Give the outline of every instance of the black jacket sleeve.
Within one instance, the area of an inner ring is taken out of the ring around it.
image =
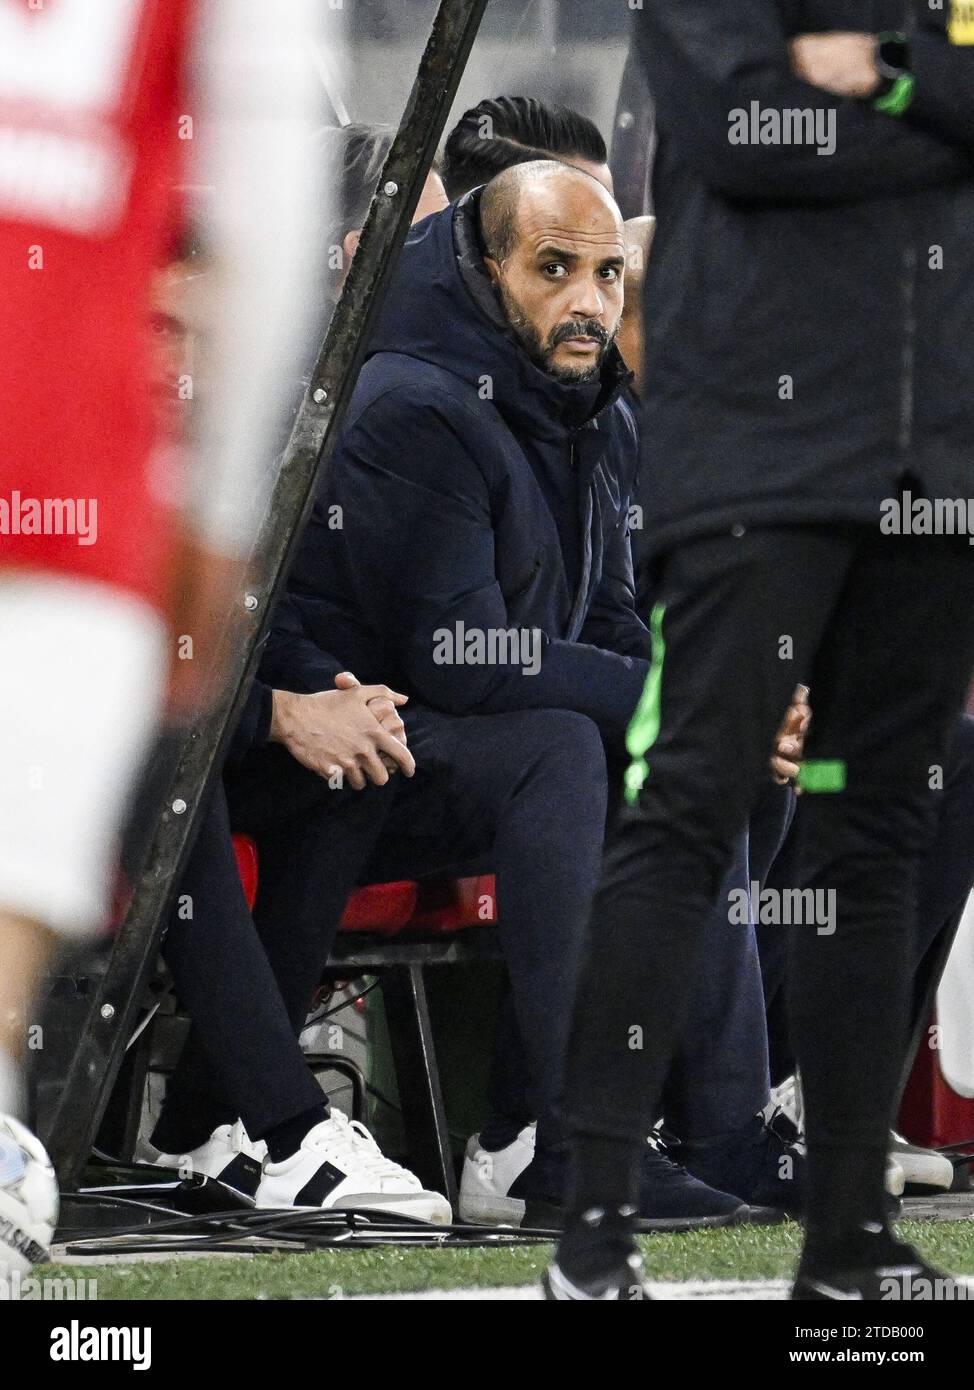
[[[944,28],[924,26],[910,37],[911,67],[916,79],[912,103],[905,118],[912,125],[945,139],[953,141],[974,154],[974,46],[958,46],[950,43]]]
[[[346,668],[334,658],[323,652],[305,635],[300,617],[289,595],[285,593],[279,602],[261,660],[258,677],[254,679],[231,742],[227,757],[228,766],[235,767],[248,752],[264,747],[269,742],[273,712],[273,692],[274,688],[302,693],[311,693],[334,688],[335,675]]]
[[[249,751],[262,747],[267,744],[269,738],[273,711],[273,693],[270,687],[259,680],[253,680],[247,700],[232,739],[227,760],[232,764],[238,761]]]
[[[654,0],[635,16],[636,39],[656,106],[660,137],[671,141],[680,156],[713,190],[738,201],[802,205],[853,202],[884,195],[905,194],[948,184],[974,174],[974,161],[954,144],[873,110],[867,103],[837,98],[800,80],[792,72],[786,37],[776,5],[762,0]],[[732,144],[729,138],[732,111],[749,111],[753,100],[763,109],[835,112],[835,152],[822,156],[812,144]]]
[[[397,387],[370,405],[347,431],[334,468],[345,509],[345,541],[355,549],[357,570],[368,577],[358,595],[375,630],[394,635],[397,660],[417,695],[434,708],[457,715],[541,708],[572,710],[590,716],[610,739],[619,737],[640,698],[649,664],[581,642],[564,641],[536,629],[524,629],[518,659],[469,664],[444,660],[445,644],[461,623],[465,632],[498,633],[511,630],[505,599],[496,579],[493,528],[488,485],[475,457],[482,448],[482,422],[423,394]]]
[[[334,689],[335,676],[346,669],[344,665],[320,647],[306,632],[301,616],[290,594],[285,592],[275,609],[271,628],[259,669],[259,679],[273,688],[305,694]]]
[[[648,629],[637,613],[634,592],[633,564],[627,518],[624,514],[612,534],[604,552],[602,577],[594,595],[586,621],[580,634],[581,640],[610,651],[648,661],[651,654],[651,637]]]

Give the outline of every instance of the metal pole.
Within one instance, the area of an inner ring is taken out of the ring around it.
[[[116,938],[107,970],[96,991],[46,1140],[63,1188],[74,1186],[89,1155],[132,1030],[141,997],[156,962],[167,913],[190,850],[206,782],[224,754],[256,667],[273,606],[285,583],[288,564],[322,471],[326,470],[353,386],[371,322],[381,303],[486,8],[487,0],[441,0],[402,120],[384,168],[355,257],[294,425],[269,504],[268,519],[256,550],[244,607],[244,628],[217,707],[201,726],[180,735],[175,770],[160,804],[154,834],[134,886],[133,900]]]

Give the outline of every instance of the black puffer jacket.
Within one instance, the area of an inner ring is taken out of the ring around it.
[[[627,519],[638,448],[635,421],[620,393],[631,377],[615,349],[608,354],[600,382],[566,386],[537,368],[514,337],[500,309],[479,249],[477,191],[411,229],[352,399],[340,444],[292,568],[285,625],[275,624],[261,669],[265,680],[308,691],[332,685],[332,651],[364,682],[383,680],[413,697],[406,723],[420,704],[455,716],[534,708],[572,709],[593,718],[609,738],[621,737],[644,686],[650,634],[635,612]],[[516,660],[439,663],[436,636],[459,625],[469,633],[536,628],[540,634],[539,668],[528,677]],[[296,637],[290,614],[298,615],[305,638]]]
[[[636,16],[636,40],[657,109],[658,149],[653,179],[658,228],[647,283],[646,407],[641,485],[654,555],[692,535],[783,521],[879,521],[879,504],[907,473],[933,497],[974,497],[974,48],[949,41],[947,25],[923,0],[649,0]],[[909,29],[916,86],[912,108],[902,117],[883,115],[866,102],[833,98],[794,77],[786,41],[797,33],[854,30],[875,33]],[[814,146],[731,144],[730,112],[767,108],[834,111],[835,153],[820,155]],[[965,0],[955,0],[954,40],[971,34],[961,22]]]

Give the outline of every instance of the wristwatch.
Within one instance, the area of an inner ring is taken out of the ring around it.
[[[910,57],[909,46],[905,35],[897,32],[887,32],[877,35],[875,55],[875,65],[880,78],[880,85],[873,100],[874,108],[888,115],[899,116],[904,114],[912,102],[916,80],[910,69]]]

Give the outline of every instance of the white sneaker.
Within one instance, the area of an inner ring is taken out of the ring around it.
[[[11,1117],[0,1113],[0,1284],[28,1271],[32,1265],[47,1260],[59,1209],[57,1180],[49,1158],[42,1144],[27,1128]]]
[[[532,1124],[522,1129],[513,1142],[503,1149],[493,1152],[481,1147],[479,1134],[471,1137],[467,1144],[461,1182],[459,1201],[460,1220],[470,1224],[505,1224],[519,1227],[523,1219],[525,1200],[508,1197],[511,1186],[532,1161],[534,1155],[536,1126]]]
[[[206,1143],[189,1152],[181,1154],[164,1153],[147,1146],[150,1155],[148,1161],[154,1165],[177,1171],[184,1178],[199,1174],[217,1181],[253,1206],[261,1177],[262,1164],[267,1154],[266,1143],[251,1141],[242,1123],[239,1119],[234,1125],[225,1125],[217,1128]]]
[[[265,1161],[256,1197],[257,1208],[294,1208],[330,1209],[363,1208],[404,1216],[438,1225],[449,1225],[452,1221],[452,1208],[441,1194],[424,1190],[416,1176],[384,1156],[368,1130],[357,1121],[352,1121],[333,1107],[329,1118],[310,1129],[297,1152],[279,1164]]]
[[[904,1137],[894,1132],[892,1136],[891,1154],[903,1172],[905,1184],[929,1188],[941,1191],[949,1191],[953,1185],[954,1169],[950,1160],[938,1151],[910,1144]]]
[[[891,1133],[891,1148],[886,1167],[886,1190],[891,1196],[898,1197],[902,1196],[907,1182],[920,1182],[925,1181],[908,1175],[910,1153],[938,1160],[946,1165],[950,1173],[945,1186],[949,1187],[953,1180],[953,1169],[949,1162],[931,1151],[916,1149],[895,1133]],[[800,1077],[796,1074],[788,1078],[771,1092],[771,1108],[779,1108],[792,1122],[800,1133],[800,1142],[804,1143],[804,1103]],[[929,1163],[925,1171],[938,1171],[943,1178],[943,1169]],[[922,1160],[919,1156],[916,1161],[917,1168],[921,1167]]]

